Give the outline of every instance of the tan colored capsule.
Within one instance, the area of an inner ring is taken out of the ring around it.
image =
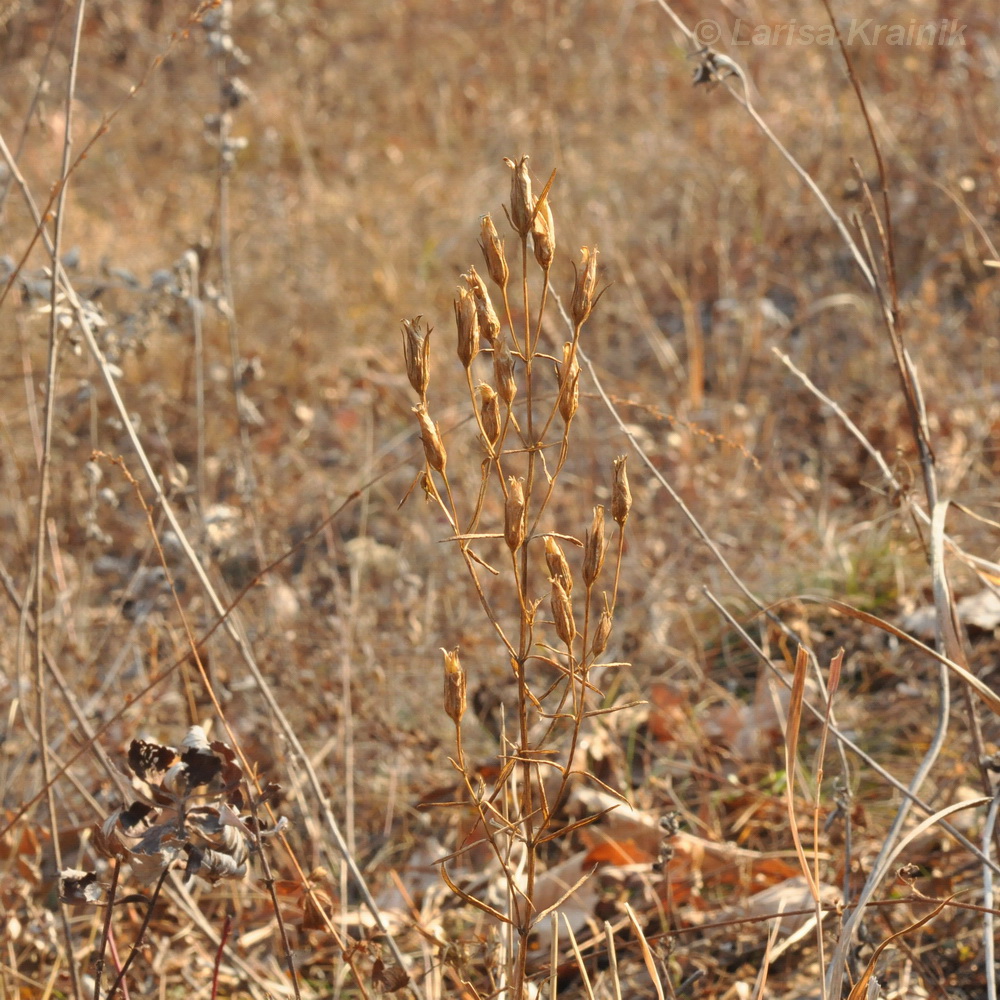
[[[584,581],[588,587],[592,587],[600,573],[603,566],[605,555],[605,538],[604,517],[605,511],[603,505],[595,505],[591,529],[586,532],[583,571]]]

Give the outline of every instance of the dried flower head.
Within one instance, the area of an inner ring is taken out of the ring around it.
[[[592,525],[586,534],[584,552],[583,574],[584,580],[588,588],[593,586],[603,566],[605,555],[605,538],[604,517],[605,511],[603,505],[595,505],[593,515]]]
[[[475,298],[469,290],[459,287],[454,303],[457,331],[457,350],[458,356],[464,367],[468,369],[479,352],[480,333]]]
[[[499,237],[491,217],[488,213],[481,219],[481,247],[489,276],[502,290],[506,288],[509,277],[509,271],[504,252],[504,243]]]
[[[531,230],[533,212],[535,203],[532,191],[532,185],[527,165],[528,155],[524,155],[516,162],[506,157],[504,162],[512,169],[510,217],[511,223],[516,232],[522,237],[526,237]]]
[[[444,657],[444,705],[446,713],[457,726],[466,711],[467,701],[467,677],[458,655],[458,647],[450,651],[442,650]]]
[[[492,347],[500,331],[500,323],[492,303],[485,283],[474,267],[470,266],[469,272],[463,276],[466,280],[475,299],[477,315],[481,337]]]
[[[508,491],[505,508],[504,539],[511,552],[517,551],[524,542],[526,527],[526,518],[525,499],[523,489],[523,480],[511,476],[508,481]]]
[[[421,402],[418,406],[412,408],[417,417],[420,428],[421,438],[427,463],[430,468],[440,473],[444,472],[447,456],[438,427],[429,416],[426,403]]]
[[[614,459],[611,511],[613,519],[622,529],[628,517],[632,506],[632,497],[626,468],[627,456],[622,455]]]
[[[421,329],[421,316],[402,321],[403,333],[404,356],[407,375],[411,385],[422,401],[426,399],[426,392],[429,380],[429,338],[432,328]]]
[[[576,272],[576,282],[571,303],[571,315],[575,324],[579,326],[585,323],[591,312],[593,306],[596,283],[598,249],[594,248],[582,247],[581,252],[581,260]]]

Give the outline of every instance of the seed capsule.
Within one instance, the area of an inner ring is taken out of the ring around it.
[[[472,293],[464,288],[459,288],[457,297],[454,301],[457,331],[457,354],[464,367],[468,369],[479,352],[480,334],[475,299]]]
[[[502,290],[506,288],[509,277],[509,271],[504,252],[504,243],[499,237],[491,216],[487,214],[481,220],[481,240],[480,244],[487,267],[487,272],[491,278]]]
[[[581,252],[581,261],[577,271],[576,282],[571,303],[571,316],[577,326],[583,324],[589,316],[593,306],[596,277],[598,249],[594,248],[582,247]]]
[[[521,237],[525,237],[531,230],[532,224],[532,215],[535,203],[532,191],[532,185],[527,165],[528,155],[523,155],[517,162],[505,157],[505,163],[512,169],[511,190],[510,220],[515,230]]]
[[[583,572],[584,580],[588,588],[593,586],[603,566],[605,553],[604,508],[601,504],[594,507],[592,526],[586,533]]]
[[[558,378],[560,390],[558,405],[559,411],[565,423],[569,423],[577,410],[579,401],[579,389],[580,367],[572,344],[566,343],[563,349],[563,363],[558,368]]]
[[[570,598],[559,579],[552,578],[551,587],[550,604],[557,636],[568,646],[572,644],[577,634]]]
[[[459,660],[459,652],[457,648],[450,651],[441,650],[444,654],[444,705],[446,713],[457,726],[466,711],[467,703],[467,675]]]
[[[507,545],[511,552],[517,551],[523,545],[526,530],[525,503],[522,480],[514,477],[509,477],[509,486],[505,509],[504,537]]]
[[[517,391],[517,386],[514,376],[514,360],[505,339],[502,335],[497,338],[493,354],[495,383],[498,394],[508,407],[512,404]]]
[[[612,615],[606,608],[600,615],[595,632],[594,639],[592,646],[592,653],[595,658],[600,656],[605,652],[612,630]]]
[[[613,482],[611,509],[613,519],[622,529],[631,511],[632,499],[626,466],[627,456],[618,456],[614,461]]]
[[[429,377],[429,338],[431,327],[421,330],[420,326],[422,317],[402,321],[403,333],[404,356],[407,375],[411,385],[417,393],[421,400],[425,400]]]
[[[500,324],[484,281],[477,272],[474,266],[470,266],[469,272],[463,276],[466,280],[475,299],[477,317],[481,336],[492,347],[500,331]]]
[[[544,542],[546,563],[551,577],[560,580],[568,595],[572,594],[573,583],[569,566],[561,546],[550,536],[546,536]]]
[[[422,441],[426,460],[429,467],[440,473],[444,471],[447,455],[438,428],[431,419],[428,413],[426,403],[422,403],[412,409],[419,422]]]
[[[500,436],[501,430],[501,422],[498,399],[498,394],[488,384],[480,383],[478,387],[481,399],[480,414],[483,430],[488,443],[492,446],[496,444]]]
[[[535,258],[540,267],[547,272],[551,266],[554,257],[555,245],[554,222],[547,195],[537,200],[532,227],[532,233]]]

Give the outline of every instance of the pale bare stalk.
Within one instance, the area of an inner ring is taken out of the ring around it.
[[[199,512],[204,516],[207,501],[206,480],[206,420],[205,397],[205,348],[204,344],[203,307],[200,291],[200,265],[197,253],[188,250],[183,259],[187,267],[190,284],[188,303],[192,327],[193,339],[195,389],[196,457],[195,482]]]
[[[994,916],[993,869],[988,865],[983,866],[983,895],[984,917],[983,923],[984,957],[983,967],[987,972],[987,992],[988,1000],[997,1000],[997,978],[988,971],[996,969],[996,943],[994,931]],[[989,856],[996,829],[998,810],[1000,806],[1000,790],[994,795],[990,804],[982,835],[983,853]]]
[[[58,363],[62,340],[58,272],[66,210],[67,180],[72,158],[72,136],[76,82],[86,1],[81,0],[77,5],[65,99],[65,120],[59,192],[56,202],[50,252],[51,268],[51,285],[49,307],[48,356],[45,387],[46,391],[43,421],[43,435],[37,501],[37,518],[32,576],[34,585],[33,607],[35,627],[32,647],[36,698],[36,721],[42,781],[46,794],[51,842],[57,872],[63,869],[58,813],[50,770],[47,686],[44,649],[44,613],[46,570],[45,542],[50,496],[50,475],[57,394]],[[59,911],[74,998],[81,998],[81,988],[66,905],[60,904]]]

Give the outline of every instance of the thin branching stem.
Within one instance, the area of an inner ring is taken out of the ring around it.
[[[65,121],[60,181],[55,207],[53,233],[50,246],[51,276],[49,307],[48,356],[46,372],[42,449],[38,478],[37,509],[33,571],[33,614],[35,626],[32,645],[36,702],[36,723],[42,783],[45,790],[52,847],[57,872],[63,869],[59,822],[54,783],[50,771],[50,751],[48,729],[47,677],[44,652],[45,646],[46,539],[50,489],[50,477],[57,391],[58,365],[63,336],[59,263],[66,212],[67,180],[72,160],[72,132],[75,120],[73,114],[80,49],[86,4],[81,0],[77,5],[65,99]],[[82,995],[68,915],[64,905],[59,910],[74,998]]]

